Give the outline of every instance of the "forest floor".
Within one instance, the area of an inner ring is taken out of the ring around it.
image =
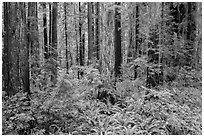
[[[148,89],[136,80],[130,80],[126,79],[120,82],[117,82],[114,87],[113,80],[108,76],[102,75],[95,69],[86,69],[83,78],[77,79],[72,71],[68,74],[61,73],[59,77],[57,87],[52,87],[47,84],[43,85],[43,83],[39,82],[32,89],[32,96],[30,100],[27,99],[26,93],[18,93],[11,97],[3,96],[2,127],[3,134],[31,134],[36,135],[45,134],[66,135],[64,134],[83,135],[156,135],[202,135],[202,90],[195,87],[191,87],[163,86],[156,89]]]

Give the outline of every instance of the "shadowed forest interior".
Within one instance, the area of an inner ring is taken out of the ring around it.
[[[4,2],[2,9],[2,124],[2,134],[7,135],[111,135],[202,135],[202,2],[196,2]]]

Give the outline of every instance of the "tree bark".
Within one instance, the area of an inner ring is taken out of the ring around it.
[[[47,24],[46,9],[46,2],[45,1],[42,5],[44,14],[43,12],[43,32],[44,46],[44,58],[47,59],[49,58],[49,50],[48,39],[47,28]]]
[[[159,52],[162,51],[160,49],[163,48],[164,44],[164,36],[163,38],[164,32],[164,20],[163,22],[164,16],[164,2],[162,2],[161,5],[161,22],[160,31],[159,35],[160,35],[159,41],[159,45],[161,45],[159,48]],[[159,53],[159,62],[160,72],[161,70],[160,74],[161,72],[160,76],[160,80],[159,80],[163,86],[164,80],[164,69],[165,65],[163,59],[163,53]]]
[[[49,3],[49,48],[51,48],[52,42],[52,5],[53,4]],[[50,56],[50,52],[51,52],[49,49],[48,56]]]
[[[96,11],[95,25],[95,39],[96,53],[96,58],[99,62],[100,58],[100,28],[99,24],[100,12],[99,7],[100,9],[100,3],[98,2],[96,2],[96,7],[95,5],[96,8],[95,13]]]
[[[93,39],[94,41],[93,36],[93,29],[92,29],[94,24],[93,21],[93,13],[92,8],[93,4],[94,3],[90,2],[88,4],[88,66],[91,62],[92,64],[93,58],[93,41],[94,43]]]
[[[68,74],[69,67],[69,63],[68,60],[69,62],[68,55],[68,40],[67,39],[68,37],[67,30],[68,32],[67,27],[67,15],[66,6],[67,8],[66,3],[64,3],[64,10],[65,16],[64,20],[65,28],[65,39],[66,53],[66,66],[67,74]]]
[[[52,58],[55,63],[52,64],[54,65],[52,69],[53,69],[53,74],[51,78],[51,80],[55,85],[57,81],[57,62],[56,64],[57,60],[57,13],[58,15],[57,11],[58,7],[57,9],[57,2],[53,2],[52,17],[52,43],[51,48],[52,46],[51,52]]]
[[[114,43],[115,47],[115,75],[116,79],[118,77],[120,77],[121,73],[121,66],[122,60],[121,45],[121,15],[117,6],[115,9],[115,39]],[[118,6],[121,4],[118,2],[114,3]]]
[[[131,62],[133,57],[133,25],[132,20],[133,22],[133,17],[132,10],[129,14],[129,33],[128,31],[129,39],[129,43],[127,57],[127,63]],[[129,8],[132,6],[130,4]],[[131,4],[133,3],[129,3]]]
[[[11,69],[11,42],[10,38],[12,37],[12,31],[10,27],[12,22],[11,17],[12,17],[11,8],[12,4],[8,2],[4,2],[3,4],[4,18],[4,30],[3,43],[4,41],[3,50],[3,64],[2,68],[3,80],[3,87],[2,87],[4,91],[6,91],[8,95],[10,95],[12,94],[13,86],[12,88],[10,77],[11,77],[10,73]]]
[[[29,47],[30,43],[29,45],[27,37],[28,37],[27,33],[29,29],[30,30],[29,26],[27,31],[27,29],[26,24],[27,26],[26,22],[27,18],[26,17],[26,7],[25,3],[20,3],[21,11],[21,18],[22,18],[21,20],[23,25],[21,26],[22,28],[21,36],[20,36],[22,41],[21,42],[21,49],[19,53],[22,57],[20,66],[24,66],[25,67],[21,67],[20,73],[21,71],[21,76],[20,76],[22,80],[21,79],[23,86],[22,84],[23,88],[23,91],[28,93],[28,95],[29,97],[31,93],[30,90],[30,65],[29,60],[30,56],[29,51],[30,53]],[[37,8],[37,4],[36,2],[36,6]]]
[[[83,24],[81,14],[82,16],[82,11],[80,1],[79,3],[79,33],[80,41],[80,45],[79,49],[80,47],[79,51],[80,53],[79,54],[80,66],[84,66],[84,50],[85,46],[84,48],[85,44],[85,34],[83,34],[82,30],[82,26]],[[83,76],[83,72],[80,72],[80,75]]]
[[[27,23],[29,33],[28,34],[28,45],[31,46],[27,48],[29,52],[28,55],[32,61],[29,65],[30,65],[31,76],[33,80],[32,83],[35,84],[35,79],[38,75],[39,69],[39,55],[40,57],[39,51],[38,34],[38,27],[37,6],[37,2],[29,2],[28,5],[28,25]]]
[[[21,87],[23,92],[30,92],[29,75],[29,53],[27,41],[26,36],[27,36],[26,23],[26,18],[25,3],[17,3],[11,2],[13,3],[4,3],[4,36],[3,55],[3,90],[5,90],[9,96],[13,95],[18,92]]]
[[[194,44],[195,44],[196,35],[195,31],[196,32],[195,16],[196,3],[194,2],[188,2],[188,16],[187,20],[188,18],[187,31],[187,35],[188,45],[187,50],[189,51],[187,56],[188,56],[187,60],[192,60],[189,62],[190,61],[185,61],[188,62],[188,65],[193,67],[193,68],[195,67],[195,63],[193,59],[195,50]],[[193,57],[189,57],[190,54]]]
[[[134,55],[134,59],[135,59],[140,56],[138,55],[140,54],[139,51],[140,50],[139,47],[140,49],[139,44],[139,6],[140,5],[136,4],[135,11],[136,11],[135,20],[135,46]],[[138,66],[135,66],[134,71],[134,79],[136,79],[138,74],[137,71]]]

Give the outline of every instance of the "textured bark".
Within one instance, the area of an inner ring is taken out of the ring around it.
[[[49,47],[51,47],[52,43],[52,5],[53,4],[49,3]],[[50,55],[50,50],[49,53],[48,55]]]
[[[133,26],[133,22],[132,24],[134,15],[132,13],[133,11],[129,13],[129,33],[128,31],[129,39],[129,43],[127,57],[127,61],[128,63],[132,61],[133,57],[133,48],[134,50],[133,45],[133,29],[134,31]],[[129,8],[132,6],[130,4]],[[131,4],[133,3],[129,3]]]
[[[11,2],[13,3],[4,3],[4,32],[3,59],[3,90],[5,90],[9,96],[13,95],[18,92],[20,88],[25,92],[29,92],[29,62],[28,45],[26,39],[27,34],[26,29],[26,18],[25,3],[17,3]]]
[[[2,76],[3,80],[3,87],[2,87],[4,91],[5,91],[10,95],[12,94],[13,86],[12,88],[10,77],[11,77],[10,73],[11,69],[11,53],[10,55],[11,48],[11,44],[10,37],[12,37],[11,28],[10,29],[11,23],[11,15],[12,17],[11,10],[11,3],[4,2],[3,4],[4,18],[4,32],[3,43],[4,41],[3,50],[3,63],[2,70],[3,78]]]
[[[57,3],[55,2],[53,3],[52,16],[52,48],[55,50],[57,50],[57,13],[58,15],[57,10]],[[56,52],[55,54],[56,51],[53,51],[55,55],[53,56],[56,56]]]
[[[136,13],[135,18],[135,46],[134,55],[134,59],[135,59],[140,56],[140,54],[139,56],[140,52],[139,49],[140,51],[139,38],[139,6],[137,3],[135,9],[136,12],[135,15]],[[137,71],[137,67],[139,66],[135,66],[134,71],[134,79],[136,79],[138,74]]]
[[[195,66],[199,71],[202,67],[202,3],[198,2],[196,8],[196,35],[195,46],[196,44],[195,48],[196,46],[195,53]]]
[[[188,2],[188,16],[187,20],[188,18],[187,31],[187,35],[188,45],[187,50],[190,51],[186,54],[189,54],[185,56],[187,56],[187,65],[194,67],[195,66],[194,63],[193,57],[192,59],[193,55],[194,57],[195,48],[194,46],[196,38],[196,23],[195,25],[196,21],[195,16],[196,3],[194,2]],[[190,54],[192,57],[189,56]],[[192,61],[189,61],[190,60]]]
[[[115,39],[114,43],[115,47],[115,75],[116,77],[120,77],[121,73],[121,69],[120,71],[121,67],[122,60],[121,45],[121,13],[120,15],[119,10],[116,6],[115,13]],[[114,3],[117,5],[120,5],[120,3],[118,2]]]
[[[53,74],[51,78],[52,81],[55,85],[57,81],[57,63],[56,65],[57,57],[57,13],[58,15],[57,11],[58,7],[57,9],[57,2],[53,2],[52,15],[52,41],[51,48],[52,46],[51,50],[51,54],[52,58],[55,63],[53,63],[53,69],[52,67],[53,71],[52,69]]]
[[[39,51],[38,34],[38,24],[37,19],[38,21],[37,12],[37,2],[29,2],[28,5],[28,25],[27,23],[28,29],[28,43],[29,47],[27,48],[30,53],[30,59],[33,61],[29,64],[30,66],[31,74],[30,74],[33,80],[32,83],[35,84],[35,79],[37,75],[38,77],[39,67],[39,55],[40,57]],[[29,52],[28,53],[29,55]]]
[[[8,40],[5,40],[9,42],[5,43],[5,47],[7,46],[9,47],[7,51],[9,52],[7,53],[6,53],[9,60],[8,61],[8,68],[7,68],[9,72],[7,72],[9,77],[8,78],[9,83],[7,83],[7,90],[6,92],[10,95],[12,95],[18,92],[19,86],[19,54],[18,56],[20,42],[19,37],[19,28],[17,27],[19,22],[18,21],[19,17],[18,14],[18,10],[19,6],[18,3],[6,3],[8,12],[8,21],[6,18],[8,24],[4,24],[5,27],[9,27],[5,29],[7,29],[6,36],[5,38]],[[9,45],[6,45],[7,44]]]
[[[79,56],[80,66],[84,66],[84,59],[85,45],[85,34],[83,34],[82,29],[82,24],[83,26],[82,20],[82,16],[81,18],[82,11],[80,1],[79,4],[79,15],[80,13],[79,18],[79,31],[80,43]],[[83,72],[80,72],[80,75],[83,76]]]
[[[161,47],[159,47],[159,52],[162,47],[163,49],[164,44],[164,36],[163,38],[164,32],[164,20],[163,22],[164,16],[164,2],[162,2],[161,5],[161,23],[160,27],[159,40],[159,45],[161,45]],[[159,80],[163,86],[164,80],[164,67],[165,67],[163,59],[163,53],[159,53],[159,65],[161,73],[160,71],[161,75],[160,76],[160,80]]]
[[[74,21],[75,33],[76,37],[75,37],[76,51],[76,63],[78,66],[78,56],[79,58],[78,53],[79,53],[78,50],[79,52],[78,48],[79,50],[78,45],[78,31],[77,27],[78,25],[76,16],[74,16]],[[76,9],[76,4],[74,4],[74,15],[77,14]]]
[[[100,28],[99,24],[100,12],[99,7],[100,9],[100,3],[98,2],[96,2],[96,7],[95,5],[96,8],[95,13],[96,11],[95,25],[95,39],[96,53],[96,59],[99,60],[100,60],[100,29],[98,28]]]
[[[81,66],[83,66],[83,49],[82,36],[82,28],[81,15],[81,11],[82,13],[81,9],[81,5],[79,1],[79,40],[80,44],[79,51],[79,61]]]
[[[20,66],[24,66],[25,67],[20,67],[20,71],[21,73],[20,77],[22,82],[21,81],[23,87],[23,91],[28,93],[29,96],[31,94],[30,89],[30,68],[29,57],[30,59],[29,50],[30,52],[29,47],[27,31],[28,32],[26,25],[27,25],[26,22],[27,18],[26,17],[26,4],[24,3],[20,3],[21,15],[20,14],[21,18],[22,25],[21,28],[21,42],[20,46],[21,44],[21,49],[19,53],[21,55],[21,59],[20,62],[21,60]],[[37,4],[36,2],[36,6],[37,8]],[[35,25],[37,25],[36,23]],[[28,29],[30,29],[29,27]]]
[[[44,55],[45,59],[48,59],[49,57],[49,49],[48,40],[47,25],[46,9],[46,3],[44,2],[42,5],[44,14],[43,12],[43,25],[44,29],[43,27],[43,32],[44,46]]]
[[[13,14],[12,19],[13,19],[12,26],[13,27],[11,27],[13,31],[13,37],[9,39],[12,41],[11,45],[12,45],[11,56],[12,57],[11,60],[12,64],[11,73],[10,71],[12,78],[11,78],[13,86],[13,87],[16,92],[16,94],[19,90],[20,85],[19,72],[19,50],[20,40],[19,31],[20,27],[19,29],[20,21],[19,23],[20,17],[20,15],[18,15],[18,11],[20,7],[19,8],[19,3],[15,3],[17,2],[11,4],[14,6],[12,9],[11,9],[13,13],[12,16]]]
[[[76,64],[79,65],[79,46],[80,44],[78,38],[79,38],[79,34],[78,30],[80,29],[78,29],[79,23],[76,21],[79,20],[75,17],[77,16],[74,17],[75,23],[74,24],[75,28],[75,32],[76,38],[75,36],[76,48]],[[77,6],[75,6],[79,3],[75,3],[77,4],[74,4],[74,12],[75,16],[77,13],[76,8],[77,10]],[[78,76],[78,80],[80,78],[80,74],[78,70],[77,78]]]
[[[66,53],[66,64],[67,74],[68,74],[69,67],[69,63],[68,60],[69,62],[68,53],[68,40],[67,39],[68,37],[67,30],[68,32],[67,27],[67,15],[66,6],[67,8],[66,3],[64,3],[64,10],[65,16],[64,20],[65,28],[65,39]]]
[[[94,42],[93,44],[94,41],[93,32],[94,34],[93,29],[93,24],[94,26],[93,17],[93,13],[92,8],[93,4],[94,3],[90,2],[88,4],[88,65],[90,61],[91,63],[93,59],[93,46]]]

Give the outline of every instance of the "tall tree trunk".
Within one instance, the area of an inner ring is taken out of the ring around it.
[[[140,51],[139,42],[139,6],[137,3],[135,9],[136,13],[134,14],[136,14],[135,17],[135,47],[134,54],[134,58],[135,60],[138,56],[139,58],[139,49]],[[134,79],[136,79],[138,74],[137,71],[138,66],[135,66],[134,71]]]
[[[28,5],[28,25],[27,23],[29,33],[28,34],[28,45],[31,47],[27,48],[29,50],[30,48],[30,58],[32,61],[33,62],[29,64],[30,66],[31,76],[33,80],[32,83],[35,84],[35,79],[38,75],[40,70],[39,67],[39,55],[40,57],[39,51],[38,34],[38,24],[37,19],[38,21],[37,12],[37,2],[29,2]]]
[[[187,35],[188,45],[187,50],[189,51],[187,57],[188,55],[187,60],[192,60],[189,62],[190,61],[185,61],[188,62],[188,65],[193,67],[195,66],[194,62],[195,62],[193,59],[195,48],[194,46],[196,37],[196,32],[195,34],[196,30],[195,32],[196,28],[195,19],[195,15],[196,3],[194,2],[188,2],[188,16],[187,20],[188,18],[187,31]]]
[[[96,7],[95,5],[96,8],[95,13],[96,11],[95,25],[95,39],[96,53],[96,58],[99,62],[100,58],[100,28],[99,24],[100,12],[99,7],[100,9],[100,3],[98,2],[96,2]]]
[[[21,55],[20,66],[25,66],[20,68],[21,76],[20,76],[23,86],[22,84],[23,88],[23,91],[28,93],[28,95],[29,97],[31,93],[30,90],[30,68],[29,57],[30,59],[29,50],[30,52],[29,48],[29,44],[30,45],[27,40],[28,36],[27,34],[29,34],[27,30],[26,23],[27,18],[26,17],[26,4],[24,3],[18,3],[20,4],[20,8],[21,14],[20,12],[21,18],[21,23],[22,21],[21,29],[21,33],[20,38],[21,36],[21,42],[20,44],[21,46],[19,54]],[[29,30],[30,30],[29,26],[28,29]]]
[[[161,49],[162,47],[163,49],[164,43],[164,36],[163,38],[164,32],[164,20],[163,22],[164,18],[164,2],[162,2],[161,5],[161,23],[160,27],[159,40],[159,45],[162,45],[160,46],[159,47],[159,62],[160,72],[161,70],[160,75],[160,80],[159,80],[163,86],[164,80],[164,72],[163,72],[165,68],[164,69],[165,65],[163,59],[163,53],[160,53]]]
[[[133,38],[134,31],[133,33],[134,29],[134,25],[136,24],[132,23],[133,21],[134,16],[133,11],[132,9],[130,13],[129,11],[129,30],[128,35],[129,37],[128,42],[129,44],[127,54],[127,63],[131,62],[133,59],[133,50],[134,52],[133,41],[134,41]],[[130,3],[129,8],[133,8],[131,7],[133,3]]]
[[[52,5],[53,4],[49,3],[49,48],[50,48],[51,48],[52,42]],[[50,56],[50,51],[51,53],[50,49],[49,49],[49,52],[48,56]]]
[[[3,63],[4,61],[5,65],[3,65],[3,72],[5,72],[5,76],[3,73],[5,80],[5,89],[9,96],[14,94],[17,93],[20,85],[19,80],[19,47],[20,43],[19,30],[19,23],[21,23],[17,20],[21,17],[18,14],[19,4],[15,2],[16,3],[12,2],[13,3],[4,3],[5,8],[4,11],[4,18],[5,16],[4,23],[5,32],[4,45],[4,52]]]
[[[202,3],[198,2],[197,1],[196,12],[196,38],[195,43],[196,47],[195,54],[195,59],[193,60],[197,60],[195,62],[196,65],[195,66],[199,71],[202,67],[201,68],[202,64],[201,61],[202,63]]]
[[[92,8],[93,4],[92,2],[88,2],[88,64],[92,63],[93,59],[93,41],[94,43],[93,39],[94,41],[93,36],[93,29],[92,29],[94,24],[93,21],[93,13]]]
[[[29,53],[28,46],[26,38],[27,34],[26,19],[25,3],[17,3],[11,2],[13,3],[4,3],[4,34],[3,57],[3,90],[5,90],[9,96],[10,96],[18,92],[21,87],[23,92],[30,92],[29,75]]]
[[[57,2],[53,2],[52,17],[52,48],[51,52],[52,58],[55,63],[52,64],[54,65],[52,69],[53,69],[53,74],[51,78],[52,81],[55,85],[57,81],[57,62],[56,64],[57,60],[57,13],[58,15],[57,10],[58,9],[57,6],[58,5]]]
[[[82,20],[81,14],[82,15],[81,5],[79,1],[79,31],[80,43],[79,52],[80,66],[84,66],[84,48],[85,44],[84,46],[85,42],[85,36],[82,31],[82,24],[83,26]],[[83,72],[80,72],[80,75],[83,76]]]
[[[67,14],[66,7],[66,3],[64,3],[64,10],[65,16],[64,20],[65,28],[65,38],[66,52],[66,66],[67,74],[68,74],[69,67],[69,63],[68,60],[69,62],[68,55],[68,40],[67,39],[68,37],[67,30],[68,32],[67,27]]]
[[[104,52],[104,47],[101,45],[104,45],[105,41],[105,37],[106,38],[104,34],[105,34],[104,31],[105,25],[102,14],[100,15],[102,16],[99,16],[99,21],[100,25],[98,26],[100,26],[99,31],[100,29],[100,37],[99,35],[100,39],[100,43],[99,41],[100,45],[99,43],[100,47],[100,52],[101,50],[100,54],[101,52],[100,57],[100,64],[99,62],[100,66],[100,71],[99,69],[100,73],[104,70],[102,69],[105,68],[104,65],[104,59],[103,52],[104,54],[103,50]],[[101,13],[103,13],[104,9],[104,3],[101,3],[100,5],[101,11],[100,9]]]
[[[76,38],[75,36],[76,48],[76,64],[79,65],[79,45],[80,45],[78,41],[78,34],[79,36],[78,31],[79,30],[78,27],[79,25],[77,21],[78,19],[75,17],[77,16],[74,17],[75,23],[74,27],[75,25],[75,32]],[[77,9],[74,3],[74,15],[76,15],[77,14],[76,9]],[[80,77],[80,75],[79,70],[77,74],[78,80]],[[77,2],[76,5],[78,4]]]
[[[47,24],[46,9],[46,2],[45,1],[42,5],[44,14],[43,12],[43,37],[44,41],[43,39],[44,43],[44,55],[45,59],[48,59],[49,57],[49,50],[48,39],[47,28]]]
[[[120,77],[121,73],[121,66],[122,60],[121,45],[121,15],[117,6],[115,9],[115,39],[114,43],[115,47],[115,75],[116,79],[118,77]],[[118,2],[114,3],[119,6],[121,4]]]
[[[3,48],[3,64],[2,68],[3,80],[3,90],[7,92],[8,95],[11,95],[12,93],[13,88],[11,84],[11,77],[10,73],[11,69],[11,42],[10,38],[12,37],[12,31],[10,27],[12,22],[12,18],[11,7],[12,6],[11,3],[7,2],[5,2],[3,3],[4,17],[4,35],[3,39],[4,43]]]

